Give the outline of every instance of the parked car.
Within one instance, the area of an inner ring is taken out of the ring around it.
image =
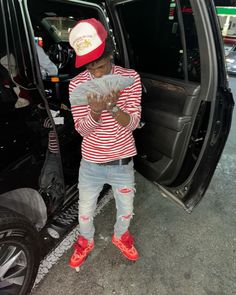
[[[235,75],[236,73],[236,45],[234,45],[228,52],[226,56],[226,64],[227,72],[228,74]]]
[[[100,20],[111,33],[115,48],[114,60],[116,64],[136,69],[140,74],[143,86],[141,127],[134,132],[138,153],[134,160],[136,170],[159,187],[163,195],[173,200],[189,213],[197,205],[204,195],[213,175],[221,155],[229,133],[234,102],[227,81],[223,46],[213,1],[178,0],[150,0],[147,5],[147,0],[95,0],[91,1],[75,0],[0,0],[0,37],[1,41],[0,56],[0,244],[0,294],[28,294],[32,288],[40,261],[50,250],[77,222],[77,201],[79,196],[77,188],[81,137],[75,132],[70,109],[68,90],[68,83],[79,71],[75,67],[75,54],[68,41],[69,31],[78,20],[94,17]],[[39,40],[45,51],[60,70],[58,76],[42,78],[36,49],[35,40]],[[110,188],[104,185],[104,190]]]
[[[231,44],[224,43],[224,46],[225,56],[227,56],[234,46],[235,45]]]

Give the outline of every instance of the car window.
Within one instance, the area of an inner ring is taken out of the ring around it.
[[[19,84],[23,87],[28,88],[32,87],[32,83],[31,85],[33,75],[32,70],[32,57],[29,50],[29,34],[26,33],[25,27],[26,25],[22,17],[21,13],[22,7],[21,8],[22,3],[18,1],[7,1],[4,3],[5,7],[5,12],[3,18],[7,38],[6,40],[6,44],[8,52],[8,55],[12,57],[9,61],[11,62],[11,66],[9,68],[10,71],[13,71],[11,74],[15,83]]]
[[[0,51],[0,114],[2,118],[3,114],[12,110],[17,100],[17,96],[15,92],[14,91],[14,87],[15,85],[12,79],[17,75],[16,66],[14,55],[11,54],[7,48],[6,38],[5,34],[2,10],[0,10],[0,40],[1,44]],[[0,125],[2,126],[1,122]]]
[[[6,55],[7,57],[7,48],[5,32],[5,27],[4,23],[3,19],[4,21],[2,10],[0,10],[0,40],[1,44],[0,49],[0,64],[2,65],[4,61],[5,57]]]
[[[150,0],[148,6],[145,0],[138,1],[131,1],[120,4],[117,8],[122,24],[125,36],[129,49],[129,53],[132,65],[139,71],[164,76],[181,79],[188,79],[191,81],[200,81],[200,62],[198,42],[192,9],[189,0],[178,1],[182,5],[178,8],[175,0],[161,1]],[[136,18],[129,17],[135,13]]]
[[[7,80],[12,79],[14,79],[14,77],[18,76],[19,72],[18,61],[17,63],[15,49],[16,49],[13,43],[12,42],[11,26],[9,24],[8,19],[6,14],[1,10],[0,23],[0,37],[1,47],[0,62],[2,70],[5,69],[4,73],[5,77],[7,72],[8,77]],[[4,8],[7,9],[7,7]]]
[[[193,13],[191,5],[189,0],[180,0],[181,8],[181,16],[183,20],[184,28],[184,42],[186,42],[186,50],[187,66],[188,80],[191,81],[200,82],[201,75],[200,66],[200,54],[199,50],[198,39],[195,22]]]
[[[50,16],[52,17],[47,17],[43,19],[43,22],[47,22],[54,31],[54,32],[58,37],[61,41],[68,42],[69,40],[69,33],[72,27],[77,23],[77,19],[75,19],[71,17],[64,17],[56,16],[54,17]]]

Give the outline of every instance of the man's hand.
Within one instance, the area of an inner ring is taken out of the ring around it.
[[[120,95],[120,91],[112,91],[109,95],[105,97],[106,107],[106,109],[109,113],[115,105],[116,105]]]
[[[99,114],[100,113],[104,110],[106,109],[106,97],[101,96],[100,98],[99,96],[95,94],[90,94],[92,95],[88,95],[87,100],[88,98],[88,103],[90,107],[92,112]]]

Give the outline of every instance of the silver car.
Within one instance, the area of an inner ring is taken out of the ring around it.
[[[235,75],[236,73],[236,45],[234,45],[229,51],[226,56],[226,66],[228,74]]]

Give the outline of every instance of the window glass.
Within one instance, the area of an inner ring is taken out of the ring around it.
[[[146,0],[137,0],[128,2],[118,5],[118,11],[128,47],[129,55],[132,67],[139,71],[164,76],[181,79],[188,79],[185,74],[189,73],[189,79],[194,81],[199,81],[200,71],[197,75],[195,74],[196,68],[195,64],[197,55],[197,66],[200,66],[197,39],[193,15],[189,1],[180,1],[182,10],[179,14],[181,18],[179,19],[176,0],[158,1],[154,0],[150,0],[147,6]],[[184,55],[187,56],[191,67],[188,65],[187,71],[184,71]],[[182,40],[185,36],[187,40],[186,45],[187,49],[183,47]],[[182,22],[185,26],[181,35]],[[135,14],[135,18],[129,16]]]
[[[30,88],[32,81],[32,67],[31,63],[32,61],[32,57],[29,50],[29,34],[25,30],[25,26],[22,19],[20,3],[19,1],[12,1],[14,2],[8,1],[10,2],[6,2],[6,6],[8,6],[5,11],[9,11],[9,14],[5,12],[6,27],[8,39],[7,41],[8,45],[8,49],[13,58],[11,60],[11,66],[14,66],[14,72],[10,74],[14,77],[14,82],[20,85],[25,88]]]
[[[48,17],[44,18],[44,22],[48,22],[50,26],[51,27],[55,30],[54,31],[61,41],[69,41],[69,33],[72,27],[74,27],[77,22],[77,19],[75,19],[68,17],[62,17],[56,16],[54,17]]]
[[[183,73],[179,69],[179,63],[182,56],[183,49],[181,43],[180,30],[177,18],[176,8],[176,4],[174,0],[160,1],[152,0],[148,3],[144,0],[129,2],[118,6],[118,12],[120,16],[128,43],[130,47],[130,57],[134,56],[133,62],[136,69],[140,71],[160,75],[168,76],[178,78],[183,78]],[[129,16],[135,14],[135,18]]]
[[[1,44],[0,55],[0,96],[1,100],[0,105],[0,113],[6,113],[27,107],[34,103],[37,104],[42,101],[39,94],[36,90],[32,82],[33,81],[32,74],[32,66],[31,64],[32,60],[28,46],[27,34],[24,29],[22,17],[18,1],[14,2],[10,1],[4,3],[4,5],[0,12],[0,40]]]
[[[187,62],[188,80],[193,81],[200,82],[201,75],[200,66],[200,55],[198,41],[197,34],[194,17],[192,9],[189,0],[180,0],[181,6],[182,15],[184,26],[185,37],[186,47]]]
[[[28,154],[30,150],[34,149],[36,150],[39,146],[37,138],[39,138],[35,132],[37,121],[33,120],[31,111],[32,101],[29,91],[18,84],[21,80],[21,75],[19,68],[21,61],[17,57],[15,44],[11,41],[12,33],[10,24],[6,8],[4,11],[0,8],[0,41],[1,45],[0,50],[0,128],[1,132],[0,141],[0,170],[7,167],[10,163],[14,163],[16,160],[21,159]],[[5,2],[6,6],[9,3]],[[12,35],[16,36],[16,33]]]
[[[2,58],[7,55],[6,41],[4,27],[3,17],[2,10],[0,10],[0,40],[1,44],[0,49],[0,61],[2,65]]]
[[[15,64],[15,60],[13,55],[12,54],[8,54],[8,51],[6,46],[6,42],[4,26],[2,11],[1,9],[0,11],[0,40],[1,44],[0,51],[0,116],[1,116],[5,113],[3,112],[8,112],[12,110],[14,107],[17,100],[17,96],[15,92],[14,93],[14,88],[15,84],[13,82],[11,77],[11,73],[14,73],[16,76]]]

